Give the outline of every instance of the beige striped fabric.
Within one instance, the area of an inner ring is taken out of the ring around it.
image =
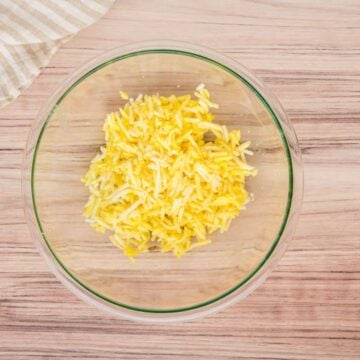
[[[4,106],[17,97],[23,89],[29,86],[34,79],[39,73],[41,68],[47,65],[50,59],[61,44],[68,40],[83,28],[92,24],[107,12],[115,0],[0,0],[0,108]]]

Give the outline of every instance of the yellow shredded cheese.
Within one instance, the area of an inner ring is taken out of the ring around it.
[[[213,122],[214,117],[210,110],[219,106],[210,100],[210,94],[204,84],[200,84],[194,93],[195,99],[188,95],[181,96],[139,95],[135,100],[130,99],[123,108],[107,115],[104,126],[106,144],[91,162],[88,172],[82,180],[88,188],[90,195],[84,211],[85,220],[96,230],[102,232],[109,231],[111,241],[130,258],[153,249],[159,249],[163,252],[171,251],[178,257],[195,247],[210,243],[209,235],[217,230],[226,231],[231,221],[245,206],[248,201],[248,194],[245,188],[245,178],[256,173],[256,169],[247,163],[245,155],[250,155],[250,142],[240,143],[240,130],[229,131],[226,126],[222,126]],[[125,100],[129,99],[128,93],[120,92],[120,96]],[[206,134],[212,134],[213,140],[206,141]]]
[[[120,91],[119,93],[121,98],[124,100],[128,100],[129,98],[128,94],[126,92]]]

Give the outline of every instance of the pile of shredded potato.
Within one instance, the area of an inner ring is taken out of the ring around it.
[[[153,249],[159,249],[163,252],[171,251],[178,257],[195,247],[210,243],[208,235],[217,230],[226,231],[233,218],[237,216],[248,200],[248,194],[245,188],[245,180],[247,176],[256,174],[256,170],[246,162],[245,154],[251,154],[248,142],[240,143],[240,130],[228,131],[227,127],[214,123],[210,108],[218,108],[217,104],[211,102],[208,91],[202,83],[196,89],[194,98],[189,95],[180,96],[140,95],[135,100],[131,99],[118,111],[107,115],[104,127],[106,144],[92,161],[86,176],[82,180],[89,189],[90,197],[85,207],[84,214],[90,224],[99,232],[111,231],[111,241],[130,258]],[[121,92],[121,97],[128,101],[128,94]]]

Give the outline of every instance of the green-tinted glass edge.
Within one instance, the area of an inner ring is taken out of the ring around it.
[[[83,288],[102,300],[117,306],[136,311],[150,313],[174,313],[188,311],[209,305],[226,297],[238,289],[250,280],[263,266],[273,253],[279,241],[286,226],[291,207],[293,192],[293,167],[290,149],[285,135],[279,120],[274,112],[266,100],[254,86],[247,80],[230,68],[216,61],[205,56],[193,53],[188,51],[168,49],[152,49],[150,50],[141,50],[122,55],[111,59],[97,66],[86,73],[76,81],[64,92],[50,111],[41,129],[35,146],[31,169],[31,183],[32,201],[36,220],[43,238],[51,254],[68,276]],[[204,302],[187,307],[172,309],[148,309],[124,304],[102,295],[93,290],[78,279],[71,273],[61,261],[51,247],[44,233],[38,213],[35,198],[35,167],[37,154],[42,137],[47,125],[50,120],[53,113],[66,96],[80,83],[95,72],[115,62],[131,57],[154,53],[162,53],[183,55],[197,58],[217,66],[239,79],[254,92],[269,112],[273,119],[280,133],[285,149],[289,170],[289,187],[287,204],[284,217],[276,239],[268,252],[256,268],[238,284],[217,297]]]

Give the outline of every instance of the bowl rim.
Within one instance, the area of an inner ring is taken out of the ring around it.
[[[264,269],[264,265],[268,263],[281,241],[293,208],[294,192],[294,167],[291,148],[283,127],[283,120],[289,121],[279,102],[271,92],[265,88],[261,81],[243,66],[234,60],[207,48],[182,42],[166,41],[151,41],[133,44],[113,49],[90,61],[68,76],[66,80],[60,84],[54,94],[40,111],[39,119],[41,128],[37,133],[36,143],[32,151],[30,173],[31,208],[41,236],[34,237],[42,239],[42,243],[46,245],[45,256],[52,265],[53,269],[62,281],[64,276],[68,278],[64,282],[69,288],[69,280],[73,291],[79,286],[82,291],[82,297],[93,303],[98,299],[105,305],[114,305],[116,309],[124,309],[143,314],[169,314],[193,312],[202,308],[206,308],[218,302],[220,309],[224,304],[219,303],[243,288],[244,285],[260,277],[259,282],[264,281],[269,270]],[[281,137],[288,164],[288,175],[289,187],[286,206],[281,224],[276,237],[266,255],[248,275],[233,287],[211,299],[189,306],[171,309],[144,308],[125,304],[103,295],[92,289],[80,280],[65,266],[52,248],[47,238],[42,226],[36,203],[35,183],[36,161],[38,152],[42,137],[56,109],[70,92],[85,79],[101,69],[116,62],[129,58],[147,54],[171,54],[189,56],[209,63],[227,72],[242,82],[256,95],[270,115],[276,126]],[[293,132],[297,146],[296,134],[290,123],[290,131]],[[271,102],[275,102],[274,106],[278,111],[270,105],[268,98],[271,98]],[[257,287],[254,281],[253,288],[249,293]],[[237,294],[236,298],[240,298],[241,294]],[[48,258],[51,254],[52,261]]]

